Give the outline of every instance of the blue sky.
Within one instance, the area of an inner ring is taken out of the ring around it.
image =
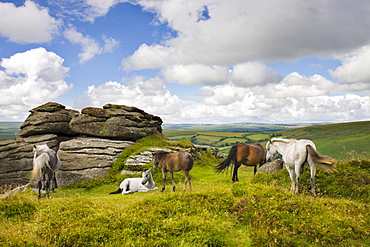
[[[58,102],[69,108],[80,110],[86,107],[101,107],[108,103],[136,106],[151,114],[160,116],[167,123],[213,123],[218,124],[248,122],[282,123],[361,121],[370,119],[370,2],[366,0],[350,1],[345,0],[327,1],[284,0],[280,1],[226,0],[128,0],[30,0],[26,1],[0,1],[0,121],[23,121],[28,115],[30,109],[50,101]]]

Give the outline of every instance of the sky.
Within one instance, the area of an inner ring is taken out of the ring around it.
[[[370,120],[370,0],[275,0],[65,0],[27,0],[23,1],[0,1],[0,121],[24,121],[29,114],[29,110],[48,102],[57,102],[73,109],[80,110],[86,107],[101,107],[108,103],[135,106],[153,115],[160,116],[165,124],[191,123],[195,124],[266,123],[350,122]]]

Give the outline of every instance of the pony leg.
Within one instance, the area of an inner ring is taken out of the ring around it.
[[[189,191],[193,190],[192,189],[191,184],[191,178],[189,174],[189,171],[185,171],[184,169],[185,181],[183,193],[184,192],[186,191],[186,184],[190,185],[189,186]]]
[[[171,179],[172,183],[172,188],[174,193],[175,191],[175,187],[176,189],[175,185],[174,176],[174,172],[170,172]]]
[[[41,190],[42,186],[42,182],[41,179],[38,183],[38,201],[41,197]]]
[[[316,197],[315,188],[315,179],[316,169],[316,165],[314,161],[310,161],[310,160],[309,158],[310,174],[310,180],[312,196],[315,197]]]
[[[52,192],[55,193],[55,189],[58,188],[57,182],[55,174],[55,172],[53,172],[53,183]]]
[[[239,181],[238,178],[238,170],[241,165],[241,163],[235,163],[234,168],[232,181],[234,182],[238,182]]]
[[[299,191],[298,190],[300,181],[300,177],[301,165],[295,165],[295,173],[296,177],[295,192],[294,190],[295,194],[298,194]]]
[[[42,178],[41,182],[42,186],[41,185],[41,190],[45,190],[45,185],[46,187],[45,182],[46,184],[46,178],[45,174],[42,174]]]
[[[162,193],[165,189],[166,179],[166,172],[162,170],[162,187],[161,191]]]
[[[291,191],[295,192],[296,184],[295,186],[294,175],[294,169],[289,167],[286,167],[289,173],[290,178],[291,182]]]
[[[49,170],[47,173],[46,188],[46,196],[49,200],[51,198],[50,193],[49,189],[50,190],[51,183],[53,183],[53,171]]]
[[[46,196],[49,200],[51,198],[49,190],[50,186],[51,179],[50,181],[49,177],[48,180],[46,182]]]

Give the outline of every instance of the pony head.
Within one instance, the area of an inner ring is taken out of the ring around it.
[[[145,169],[142,174],[142,185],[146,185],[144,184],[153,178],[152,177],[151,170],[149,169]]]
[[[274,145],[274,140],[269,140],[266,144],[266,162],[271,162],[275,157],[278,153],[276,145]]]
[[[158,164],[159,164],[164,155],[171,153],[163,150],[158,150],[153,153],[154,158],[153,163],[153,168],[156,170],[158,168]]]

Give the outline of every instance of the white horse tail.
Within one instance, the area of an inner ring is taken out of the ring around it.
[[[332,172],[336,171],[335,167],[336,161],[335,159],[325,156],[321,156],[313,146],[309,145],[307,145],[306,148],[308,152],[308,153],[314,161],[316,163],[326,172]]]
[[[49,162],[49,158],[48,154],[44,153],[43,153],[35,159],[34,160],[33,165],[33,169],[30,176],[31,180],[40,181],[41,179],[42,173],[41,169],[45,166],[50,168]]]

